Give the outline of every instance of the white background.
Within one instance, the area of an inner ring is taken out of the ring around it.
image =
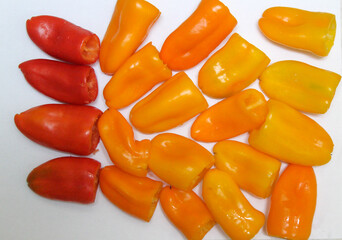
[[[40,240],[51,239],[83,239],[184,239],[183,235],[168,221],[159,204],[150,223],[146,223],[123,212],[109,202],[99,190],[95,203],[90,205],[84,205],[44,199],[33,193],[26,185],[26,177],[32,169],[50,159],[68,155],[64,153],[43,147],[27,139],[16,129],[13,119],[14,115],[35,106],[55,102],[55,101],[39,93],[26,82],[18,67],[21,62],[36,58],[51,58],[33,44],[26,33],[25,21],[35,15],[52,15],[60,17],[94,32],[102,39],[114,9],[116,0],[88,0],[76,1],[62,0],[54,1],[32,0],[15,0],[13,1],[0,1],[0,27],[1,31],[0,44],[1,93],[0,98],[1,109],[0,118],[1,137],[0,152],[0,239],[6,240],[11,239],[15,240],[28,239]],[[341,35],[340,2],[336,0],[275,0],[271,1],[239,0],[223,0],[238,21],[238,26],[233,30],[262,50],[271,58],[271,63],[282,60],[298,60],[341,74]],[[307,53],[300,52],[272,43],[263,36],[257,26],[257,22],[265,9],[274,6],[290,6],[308,10],[335,13],[338,23],[335,44],[328,57],[319,58]],[[324,166],[315,167],[318,185],[318,197],[311,237],[315,239],[342,238],[342,173],[342,110],[342,90],[339,86],[329,111],[323,115],[310,115],[326,129],[333,139],[335,146],[331,162]],[[159,50],[167,36],[196,9],[200,0],[148,0],[163,12],[142,46],[151,41]],[[98,62],[93,65],[97,74],[100,92],[98,99],[92,105],[104,110],[106,109],[101,91],[110,78],[101,73]],[[269,199],[258,199],[245,192],[244,193],[255,208],[267,213]],[[101,142],[98,153],[89,156],[100,161],[103,166],[111,164]],[[206,236],[205,239],[226,239],[227,237],[217,224]],[[189,132],[193,119],[182,126],[170,131],[190,137]],[[197,85],[197,74],[204,62],[203,62],[186,72]],[[264,228],[254,237],[258,239],[269,239]],[[136,131],[136,139],[151,138],[156,135],[144,135]],[[248,135],[244,134],[235,139],[245,142]],[[127,118],[131,106],[121,111]],[[202,144],[211,151],[214,144]],[[258,80],[250,86],[259,89]],[[218,101],[207,98],[211,105]],[[227,37],[216,50],[226,43]],[[200,193],[200,184],[195,190]],[[150,172],[148,176],[155,177]]]

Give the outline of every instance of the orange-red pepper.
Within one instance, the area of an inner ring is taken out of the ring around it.
[[[308,239],[311,233],[311,228],[316,206],[317,186],[315,174],[313,168],[311,167],[295,165],[289,165],[281,175],[274,189],[271,199],[271,205],[267,221],[267,233],[272,236],[289,239],[297,240]]]
[[[148,163],[150,170],[163,180],[172,186],[173,186],[182,190],[190,190],[196,186],[201,180],[207,170],[211,168],[214,163],[214,157],[208,150],[192,140],[176,134],[169,133],[165,133],[156,136],[151,142],[150,158]]]
[[[160,15],[160,11],[156,7],[144,0],[118,0],[111,20],[108,27],[105,35],[101,44],[99,57],[101,69],[104,73],[110,74],[114,74],[118,69],[137,49],[146,37],[151,27]]]
[[[127,106],[137,100],[150,90],[157,84],[168,79],[172,76],[172,72],[162,61],[159,57],[159,52],[150,42],[129,58],[118,70],[105,87],[103,93],[107,106],[119,109]]]
[[[333,45],[336,31],[336,24],[335,15],[329,13],[317,12],[312,12],[294,8],[284,7],[273,7],[266,10],[259,21],[259,26],[262,32],[271,40],[284,45],[298,49],[309,51],[320,56],[327,56],[329,53]]]
[[[100,170],[100,188],[104,195],[114,204],[122,210],[145,221],[149,222],[153,215],[159,199],[159,194],[162,188],[162,182],[157,181],[144,177],[139,177],[131,175],[120,170],[115,166],[108,166]]]
[[[213,218],[205,204],[200,197],[196,195],[193,191],[183,191],[170,186],[168,186],[163,188],[160,194],[160,202],[163,209],[165,213],[173,224],[190,240],[201,240],[206,234],[215,224],[215,222]]]
[[[134,137],[134,133],[132,128],[125,118],[121,114],[121,113],[114,109],[108,109],[102,115],[98,122],[98,128],[101,139],[107,151],[112,162],[124,171],[137,176],[144,176],[147,174],[148,168],[147,162],[149,157],[150,144],[150,140],[135,141]]]
[[[205,110],[209,105],[202,94],[189,77],[184,72],[180,72],[165,82],[149,95],[137,103],[132,109],[130,113],[130,120],[134,127],[140,131],[146,133],[152,133],[164,131],[175,127],[185,122]]]
[[[226,140],[215,144],[213,150],[215,158],[215,167],[228,173],[238,185],[241,188],[250,192],[259,197],[265,198],[269,197],[271,193],[278,176],[281,164],[279,161],[254,149],[248,145],[237,141]]]
[[[169,36],[164,43],[161,50],[161,57],[171,70],[183,70],[188,69],[196,65],[210,54],[229,34],[233,30],[237,23],[237,21],[224,4],[218,0],[202,0],[194,13],[173,32]]]
[[[252,239],[264,224],[265,220],[264,214],[253,207],[248,201],[242,193],[239,188],[229,174],[217,169],[210,169],[204,177],[202,192],[203,198],[208,208],[216,221],[230,238],[239,240],[248,239]]]
[[[244,39],[239,34],[234,33],[225,46],[218,51],[208,59],[201,69],[198,76],[198,84],[203,93],[214,98],[226,98],[244,89],[256,80],[266,68],[270,61],[266,54]]]
[[[254,89],[247,89],[228,98],[212,106],[198,116],[191,128],[191,135],[195,140],[207,142],[214,142],[234,137],[258,127],[264,122],[267,114],[267,106],[266,101],[262,93]]]

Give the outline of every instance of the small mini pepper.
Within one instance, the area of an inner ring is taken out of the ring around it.
[[[329,108],[334,96],[337,87],[341,79],[340,75],[333,72],[322,69],[297,61],[280,61],[271,65],[264,71],[260,77],[260,86],[267,96],[273,99],[281,101],[298,110],[313,113],[325,113]]]
[[[336,24],[335,15],[329,13],[317,12],[312,12],[294,8],[284,7],[273,7],[266,10],[259,21],[259,27],[266,37],[275,42],[298,49],[309,51],[319,56],[327,56],[329,53],[333,45],[336,31]]]
[[[270,61],[266,54],[244,39],[239,34],[234,33],[228,41],[227,44],[208,59],[201,69],[198,76],[198,84],[203,93],[214,98],[226,98],[244,89],[257,79],[266,68]]]

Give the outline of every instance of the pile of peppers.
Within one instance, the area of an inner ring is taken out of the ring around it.
[[[60,60],[34,59],[21,63],[19,67],[28,83],[40,92],[62,103],[37,106],[14,116],[15,124],[24,135],[36,143],[77,156],[65,156],[50,160],[32,170],[27,177],[28,186],[36,193],[47,198],[88,204],[95,201],[98,185],[108,200],[122,210],[145,221],[150,222],[159,201],[170,222],[182,232],[187,239],[202,239],[217,222],[230,239],[252,239],[265,224],[268,235],[288,239],[309,239],[316,204],[317,184],[313,167],[327,164],[330,160],[334,145],[330,136],[320,125],[302,112],[320,114],[328,111],[341,78],[339,74],[300,62],[289,60],[272,63],[266,54],[237,33],[232,34],[227,43],[207,60],[199,72],[197,85],[184,71],[204,60],[234,29],[238,22],[225,5],[218,0],[201,0],[196,10],[176,29],[167,37],[160,51],[150,42],[137,51],[161,13],[156,7],[144,0],[118,0],[102,43],[95,34],[63,19],[51,16],[32,17],[26,24],[28,35],[37,46],[49,55]],[[335,15],[329,13],[313,12],[287,7],[273,7],[266,10],[259,21],[260,31],[274,42],[321,56],[327,56],[333,46],[336,29]],[[112,76],[102,92],[108,109],[103,111],[88,105],[98,97],[98,85],[94,69],[88,65],[99,60],[102,72]],[[259,198],[271,198],[268,216],[253,207],[242,193],[241,188]],[[113,165],[102,167],[99,161],[85,157],[95,152],[100,138]],[[165,132],[195,118],[187,137]],[[146,134],[159,133],[153,139],[135,140],[134,129]],[[249,132],[248,144],[229,139]],[[244,89],[258,79],[267,100],[262,92],[254,89]],[[134,103],[128,120],[118,111]],[[197,142],[214,142],[213,154]],[[202,196],[197,195],[193,190],[203,179]],[[210,107],[204,95],[221,100]],[[282,163],[288,164],[284,172],[279,176]],[[150,170],[158,180],[146,177]],[[143,98],[142,97],[159,84],[154,90]]]

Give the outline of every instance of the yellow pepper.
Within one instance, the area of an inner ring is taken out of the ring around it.
[[[255,209],[248,201],[242,193],[237,185],[228,173],[215,169],[210,169],[204,177],[202,192],[203,198],[209,210],[213,216],[215,221],[219,224],[228,236],[232,239],[240,240],[251,239],[255,236],[264,224],[265,220],[265,217],[263,213]]]
[[[307,112],[316,113],[325,113],[329,108],[337,87],[341,79],[341,75],[300,62],[296,61],[281,61],[273,64],[266,69],[260,77],[260,86],[265,93],[271,98],[281,101],[296,109]]]
[[[203,93],[214,98],[226,98],[244,89],[257,79],[266,68],[270,61],[266,54],[241,37],[239,34],[235,33],[229,40],[226,45],[209,58],[200,70],[198,78],[198,84]]]
[[[281,164],[279,161],[250,147],[249,145],[235,141],[228,140],[216,143],[213,149],[215,159],[215,167],[228,173],[238,185],[242,189],[246,190],[255,195],[262,198],[266,198],[270,196],[273,186],[277,179]]]
[[[319,56],[327,56],[329,53],[333,45],[336,31],[336,24],[335,15],[329,13],[317,12],[312,12],[294,8],[284,7],[273,7],[266,10],[259,21],[259,26],[262,32],[271,40],[284,45],[294,48],[309,51]]]
[[[268,105],[269,111],[266,120],[262,126],[258,129],[251,131],[249,138],[250,145],[258,150],[285,162],[294,164],[311,166],[316,165],[323,165],[330,161],[334,144],[328,133],[316,122],[307,116],[297,111],[284,103],[274,100],[269,100]]]
[[[172,72],[163,62],[160,58],[158,50],[150,43],[149,43],[129,58],[118,70],[105,87],[103,93],[108,107],[112,107],[118,109],[125,107],[137,100],[150,90],[157,84],[168,79],[172,76]]]
[[[152,133],[164,131],[175,127],[185,122],[205,110],[209,106],[199,89],[195,86],[193,82],[184,72],[180,72],[165,82],[145,98],[138,102],[132,109],[130,113],[130,120],[134,127],[135,127],[140,131],[144,133]]]
[[[150,29],[154,23],[160,16],[160,12],[156,7],[144,0],[117,0],[116,6],[100,48],[100,54],[99,58],[101,69],[104,73],[110,74],[114,74],[117,70],[137,49],[146,37]]]

